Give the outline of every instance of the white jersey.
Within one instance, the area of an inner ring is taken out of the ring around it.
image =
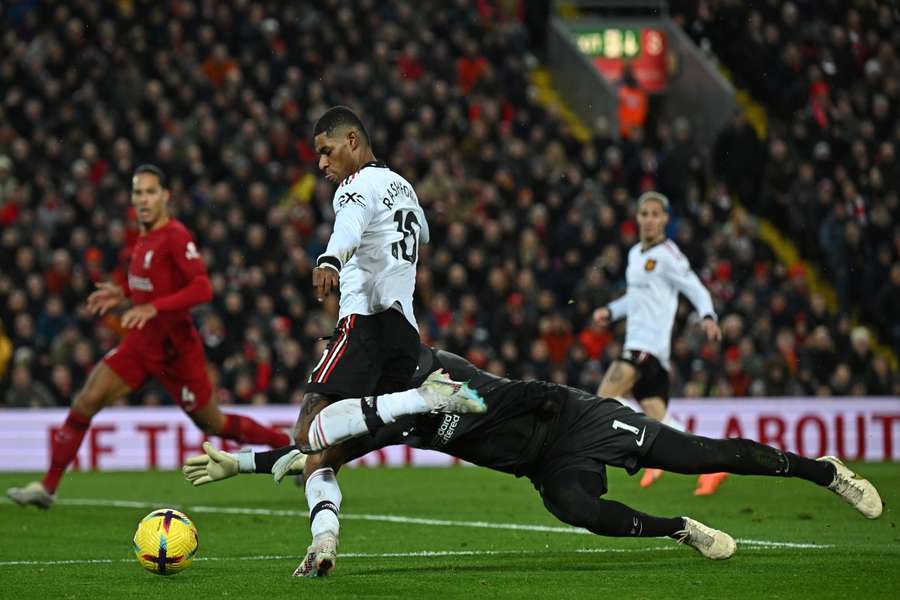
[[[326,249],[316,262],[320,266],[329,266],[339,270],[340,304],[340,318],[353,314],[371,315],[394,307],[400,310],[412,326],[418,329],[413,310],[413,300],[419,244],[429,242],[429,230],[426,218],[411,184],[381,162],[372,161],[344,180],[335,191],[333,202],[335,217],[334,228]]]
[[[709,292],[691,269],[689,262],[673,241],[667,239],[644,250],[639,242],[629,250],[626,274],[627,287],[626,294],[608,305],[611,320],[627,317],[625,349],[648,352],[655,357],[666,370],[670,370],[669,362],[672,331],[680,292],[688,298],[701,316],[717,319]]]

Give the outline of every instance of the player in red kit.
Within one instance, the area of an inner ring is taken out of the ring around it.
[[[163,172],[154,165],[142,165],[136,169],[132,183],[132,201],[141,230],[129,264],[127,290],[108,282],[100,283],[87,300],[87,307],[94,314],[102,315],[125,304],[130,299],[132,306],[121,317],[122,326],[132,331],[92,371],[84,387],[75,397],[65,423],[51,441],[51,466],[42,481],[7,490],[8,497],[22,506],[33,505],[46,509],[52,505],[58,485],[66,469],[74,459],[92,419],[102,408],[142,386],[149,377],[157,379],[200,429],[206,433],[242,443],[284,446],[292,442],[286,433],[263,426],[248,417],[223,413],[214,399],[205,366],[205,356],[200,336],[191,319],[190,309],[211,300],[212,291],[205,264],[187,228],[168,214],[168,192]]]

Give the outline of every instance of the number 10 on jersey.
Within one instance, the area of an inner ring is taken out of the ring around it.
[[[398,260],[402,259],[411,263],[415,263],[417,259],[418,241],[418,233],[421,227],[415,215],[412,211],[397,210],[394,214],[394,220],[398,230],[403,236],[400,240],[391,244],[392,255]]]

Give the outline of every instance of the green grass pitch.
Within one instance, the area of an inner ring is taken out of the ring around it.
[[[868,463],[857,468],[875,483],[887,504],[881,519],[869,522],[832,493],[803,481],[731,476],[713,497],[693,497],[694,478],[667,474],[650,490],[639,489],[637,480],[611,468],[609,497],[663,516],[689,515],[738,538],[738,553],[729,561],[711,562],[692,550],[665,539],[644,540],[603,538],[571,531],[547,513],[529,482],[475,468],[429,469],[345,469],[340,476],[344,497],[342,533],[337,568],[330,578],[296,579],[290,575],[304,554],[309,538],[305,498],[291,481],[276,487],[267,476],[244,476],[194,490],[176,472],[72,473],[63,481],[59,503],[47,512],[0,503],[0,597],[18,600],[30,598],[224,599],[463,598],[614,598],[843,598],[850,600],[900,597],[900,540],[895,503],[900,494],[900,465]],[[194,520],[200,532],[198,559],[187,571],[172,577],[158,577],[142,570],[129,552],[135,523],[152,508],[178,506]],[[31,480],[33,475],[0,474],[1,489]]]

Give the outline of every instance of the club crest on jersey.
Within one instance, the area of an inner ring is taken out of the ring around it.
[[[650,258],[648,258],[645,263],[644,267],[646,272],[650,272],[654,270],[657,264],[657,260]]]
[[[154,251],[149,249],[144,255],[143,268],[146,269],[150,269],[151,263],[153,257]]]

